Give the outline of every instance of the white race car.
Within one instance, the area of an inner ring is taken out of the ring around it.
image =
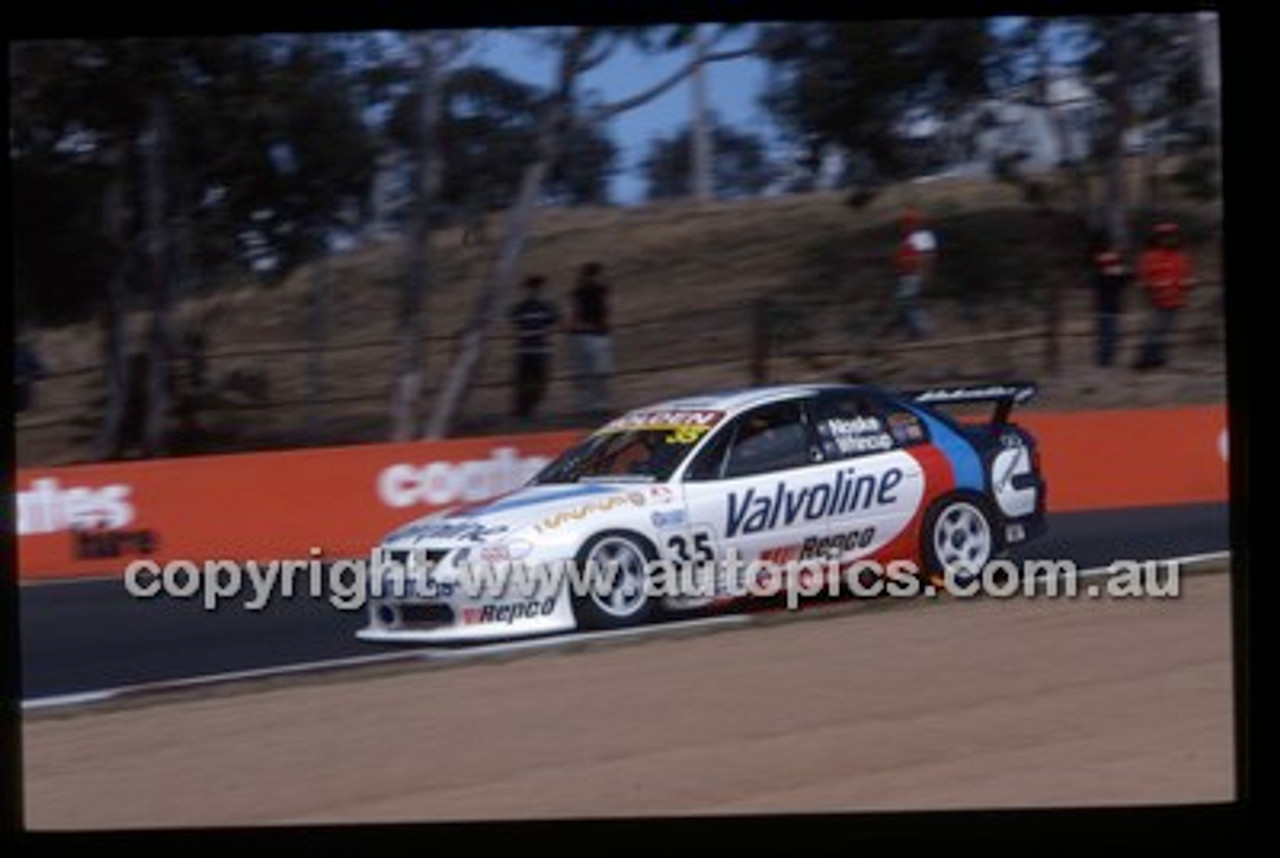
[[[560,455],[523,487],[495,499],[426,516],[391,533],[375,553],[383,561],[372,575],[368,625],[357,634],[368,641],[456,642],[638,624],[661,612],[692,610],[743,596],[723,575],[698,578],[700,587],[671,587],[671,569],[724,567],[725,558],[781,564],[823,557],[848,562],[911,560],[925,570],[978,569],[1010,543],[1028,539],[1044,529],[1045,489],[1034,438],[1008,420],[1011,407],[1034,394],[1034,385],[1003,384],[894,394],[869,386],[831,385],[777,386],[672,400],[623,414]],[[992,420],[961,424],[934,409],[933,404],[996,402]],[[665,589],[653,577],[668,574]]]

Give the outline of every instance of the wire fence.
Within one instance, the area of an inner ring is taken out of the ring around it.
[[[1013,360],[1038,361],[1023,372],[1039,373],[1050,326],[1044,310],[1025,307],[1006,318],[974,321],[970,309],[944,297],[928,306],[942,329],[920,341],[882,334],[892,302],[876,298],[860,305],[844,300],[803,295],[783,295],[709,307],[677,309],[619,322],[612,328],[617,365],[612,377],[616,408],[667,395],[771,381],[835,379],[847,373],[897,380],[933,363],[938,372],[966,378],[999,372]],[[401,342],[393,336],[316,345],[305,342],[252,344],[208,352],[200,357],[205,384],[195,407],[201,419],[216,425],[222,415],[225,431],[236,436],[224,450],[269,446],[268,435],[298,444],[371,440],[385,436]],[[38,407],[20,417],[17,426],[20,441],[44,434],[66,445],[85,445],[100,421],[105,402],[103,365],[89,363],[56,368],[39,381]],[[487,336],[485,354],[470,387],[463,426],[504,428],[514,387],[514,334],[503,324]],[[580,413],[582,375],[573,366],[566,343],[557,343],[543,407],[543,422],[553,426]],[[1056,335],[1067,363],[1091,359],[1081,342],[1095,337],[1094,321],[1078,295],[1062,314]],[[421,338],[434,378],[441,381],[466,329]],[[1176,332],[1175,343],[1222,343],[1222,316],[1203,311]],[[1137,310],[1124,318],[1131,339],[1140,334],[1146,315]],[[428,409],[437,390],[428,383],[419,410]],[[172,366],[177,376],[184,374],[183,357]]]

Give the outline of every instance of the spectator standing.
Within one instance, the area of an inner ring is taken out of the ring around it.
[[[18,342],[15,353],[14,372],[16,403],[16,412],[25,412],[34,405],[35,383],[44,377],[45,367],[32,343],[24,338]]]
[[[897,275],[894,313],[886,332],[902,324],[911,339],[919,339],[927,333],[927,326],[919,301],[931,274],[937,249],[937,239],[933,232],[924,226],[922,217],[918,211],[909,208],[900,218],[900,239],[894,253],[894,263]]]
[[[521,420],[529,420],[545,395],[550,370],[551,346],[549,335],[559,322],[559,313],[555,305],[542,296],[545,280],[541,274],[527,277],[524,286],[527,295],[511,309],[511,321],[516,331],[515,403],[514,415]]]
[[[1165,222],[1156,225],[1149,245],[1139,259],[1139,278],[1147,293],[1152,309],[1140,353],[1134,365],[1135,369],[1142,370],[1164,366],[1168,359],[1168,342],[1174,328],[1177,315],[1186,305],[1187,293],[1193,282],[1191,260],[1182,247],[1180,228],[1175,223]]]
[[[610,411],[610,381],[613,371],[613,347],[610,330],[608,285],[604,279],[602,265],[597,262],[587,262],[581,269],[578,282],[572,293],[572,319],[570,328],[579,411],[585,413]]]
[[[1114,364],[1119,335],[1119,318],[1122,310],[1124,293],[1132,279],[1132,273],[1123,256],[1106,238],[1099,240],[1092,255],[1090,285],[1093,290],[1096,321],[1096,345],[1095,360],[1098,366],[1108,367]]]

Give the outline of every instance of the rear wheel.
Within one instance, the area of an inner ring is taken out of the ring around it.
[[[997,549],[996,538],[991,516],[983,503],[972,497],[959,495],[949,497],[940,502],[925,521],[922,543],[927,575],[940,576],[964,583],[978,576],[993,558]]]
[[[585,592],[573,594],[574,613],[580,627],[596,629],[620,628],[640,624],[652,618],[657,606],[649,585],[650,564],[658,555],[651,543],[639,535],[624,531],[609,531],[595,535],[583,545],[576,558],[579,570],[584,572],[583,580],[587,585]]]

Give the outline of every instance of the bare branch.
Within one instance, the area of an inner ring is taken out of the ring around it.
[[[704,37],[704,47],[709,50],[715,47],[739,25],[729,23],[721,25],[718,29],[708,36]]]
[[[445,67],[450,67],[462,59],[471,47],[470,39],[464,31],[449,31],[442,35],[443,45],[436,47],[440,54],[440,64]]]
[[[588,51],[585,41],[582,48],[582,52],[576,60],[575,67],[576,73],[583,74],[603,63],[613,52],[617,43],[611,39],[605,39],[600,42],[593,51]]]
[[[606,120],[620,113],[633,109],[658,97],[678,84],[690,75],[701,65],[741,58],[756,53],[756,47],[751,47],[706,54],[702,57],[691,60],[664,79],[647,89],[630,97],[609,104],[601,105],[592,112],[591,119],[595,121]]]

